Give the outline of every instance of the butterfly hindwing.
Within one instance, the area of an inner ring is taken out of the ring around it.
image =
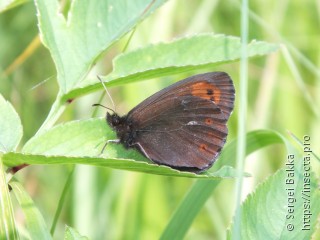
[[[213,102],[199,97],[191,96],[180,96],[174,99],[168,98],[161,101],[166,107],[160,114],[156,114],[148,121],[141,124],[138,122],[134,125],[137,126],[135,140],[137,149],[139,150],[154,162],[172,167],[178,169],[198,172],[211,166],[218,155],[225,142],[227,134],[226,118],[220,108]]]

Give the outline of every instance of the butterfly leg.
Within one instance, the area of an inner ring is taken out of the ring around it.
[[[137,145],[139,149],[148,159],[152,160],[148,155],[144,149],[141,145],[140,143],[136,143],[133,145]]]
[[[115,139],[113,140],[107,140],[102,149],[100,154],[104,154],[103,153],[105,149],[109,142],[110,143],[118,143],[116,144],[120,143],[120,139]]]

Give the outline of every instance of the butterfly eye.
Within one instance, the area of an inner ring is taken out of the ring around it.
[[[118,125],[120,122],[120,120],[118,116],[117,115],[113,115],[112,118],[112,122],[114,125]]]

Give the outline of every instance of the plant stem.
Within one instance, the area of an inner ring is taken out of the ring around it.
[[[241,233],[241,207],[240,209],[242,189],[243,177],[246,143],[246,126],[247,104],[247,95],[248,81],[247,77],[248,73],[247,51],[248,35],[248,0],[243,0],[241,10],[241,51],[240,74],[240,102],[239,106],[238,133],[237,158],[237,170],[238,176],[236,182],[236,190],[235,215],[234,226],[232,232],[233,239],[240,239]]]
[[[69,175],[65,184],[61,195],[59,201],[57,208],[50,231],[51,236],[55,235],[54,234],[54,233],[58,219],[61,213],[63,205],[65,201],[65,199],[70,188],[73,175],[75,167],[76,166],[72,166],[72,170],[70,171]]]

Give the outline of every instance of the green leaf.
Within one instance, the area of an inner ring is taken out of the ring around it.
[[[31,139],[23,148],[23,153],[10,153],[3,155],[4,163],[8,166],[16,166],[22,164],[85,164],[134,171],[171,176],[199,178],[236,177],[236,172],[231,166],[223,166],[215,171],[199,174],[178,171],[165,166],[161,166],[152,163],[135,150],[127,150],[120,144],[108,144],[102,156],[100,153],[107,139],[116,139],[115,132],[111,130],[102,117],[95,119],[74,121],[59,125]],[[227,145],[224,151],[228,151]]]
[[[57,76],[61,92],[65,93],[76,87],[78,83],[82,81],[98,56],[112,44],[133,28],[141,20],[164,3],[164,0],[157,1],[143,0],[130,1],[124,0],[103,1],[97,0],[77,1],[73,1],[70,9],[68,13],[68,20],[60,12],[58,1],[35,0],[36,3],[39,26],[42,40],[45,46],[47,46],[55,63],[57,70]]]
[[[239,60],[241,54],[240,49],[240,38],[231,36],[217,35],[209,33],[178,39],[169,43],[162,43],[150,45],[140,49],[120,55],[113,60],[113,72],[103,78],[106,82],[106,86],[112,86],[121,85],[130,82],[138,81],[195,70],[203,69],[221,64]],[[278,49],[278,45],[257,41],[252,41],[248,46],[249,56],[261,56],[272,52]],[[73,98],[91,91],[96,90],[102,87],[100,83],[95,79],[90,79],[83,82],[79,88],[72,91],[65,96],[66,99]]]
[[[8,185],[6,180],[2,162],[1,155],[0,156],[0,239],[6,239],[10,240],[13,239],[19,239],[16,227],[15,226],[15,222],[13,212],[12,204],[8,189]]]
[[[183,239],[190,227],[192,223],[212,193],[219,184],[222,179],[218,179],[214,180],[197,180],[190,190],[186,195],[172,216],[161,237],[161,239]],[[247,147],[246,151],[247,155],[269,145],[274,144],[283,143],[283,139],[281,135],[275,132],[267,130],[259,130],[247,133]],[[227,144],[228,149],[222,152],[218,160],[209,171],[210,172],[220,168],[223,165],[235,166],[236,162],[235,155],[237,142],[236,139]]]
[[[83,236],[80,235],[79,232],[72,228],[68,226],[66,226],[65,230],[65,234],[64,239],[67,240],[84,240],[88,239],[87,237]]]
[[[281,144],[285,143],[284,137],[282,135],[275,131],[269,130],[257,130],[248,133],[246,138],[247,144],[246,154],[248,155],[255,151],[256,151],[264,147],[274,144]],[[237,142],[238,141],[234,140],[230,142],[230,151],[222,151],[221,155],[217,161],[210,170],[214,171],[220,168],[224,165],[227,165],[232,167],[236,167],[236,159],[234,153],[235,155],[237,144]]]
[[[290,171],[290,167],[287,166],[270,177],[262,184],[257,188],[255,192],[249,195],[241,207],[242,208],[241,219],[241,234],[240,239],[310,239],[315,227],[320,211],[320,206],[319,202],[320,196],[320,191],[317,185],[317,181],[312,172],[303,170],[303,160],[301,156],[294,154],[294,171]],[[308,222],[310,230],[302,230],[306,228],[303,223],[304,219]],[[229,230],[229,239],[233,239],[232,234]],[[293,183],[286,184],[286,182],[293,181]],[[303,189],[304,184],[306,188]]]
[[[149,163],[140,161],[136,161],[131,159],[111,158],[93,157],[83,157],[61,156],[51,156],[39,155],[16,153],[8,153],[3,156],[4,163],[8,166],[11,167],[23,164],[36,165],[63,164],[83,164],[96,166],[103,167],[108,167],[116,169],[126,170],[160,175],[181,177],[196,178],[212,179],[217,178],[233,178],[237,176],[236,171],[234,168],[227,166],[222,167],[222,168],[215,172],[206,172],[201,174],[197,174],[188,172],[182,172],[171,168],[166,166]],[[247,173],[245,176],[249,176]]]
[[[40,212],[34,204],[33,200],[31,198],[20,183],[17,181],[11,181],[10,184],[17,199],[19,204],[21,207],[25,217],[25,221],[29,235],[30,235],[30,239],[52,239],[52,238],[47,227],[45,222]]]
[[[75,156],[99,156],[103,147],[107,139],[116,139],[115,133],[108,126],[104,118],[95,118],[97,119],[80,120],[72,121],[58,125],[44,132],[43,134],[35,136],[26,143],[21,152],[36,154],[56,155]],[[116,156],[117,152],[105,151],[106,153],[110,153],[112,156]],[[111,146],[118,146],[115,144],[108,144]],[[111,156],[107,154],[106,156]]]
[[[22,137],[22,127],[20,119],[18,115],[13,107],[9,102],[5,100],[1,94],[0,95],[0,152],[7,152],[15,150],[19,143]]]

